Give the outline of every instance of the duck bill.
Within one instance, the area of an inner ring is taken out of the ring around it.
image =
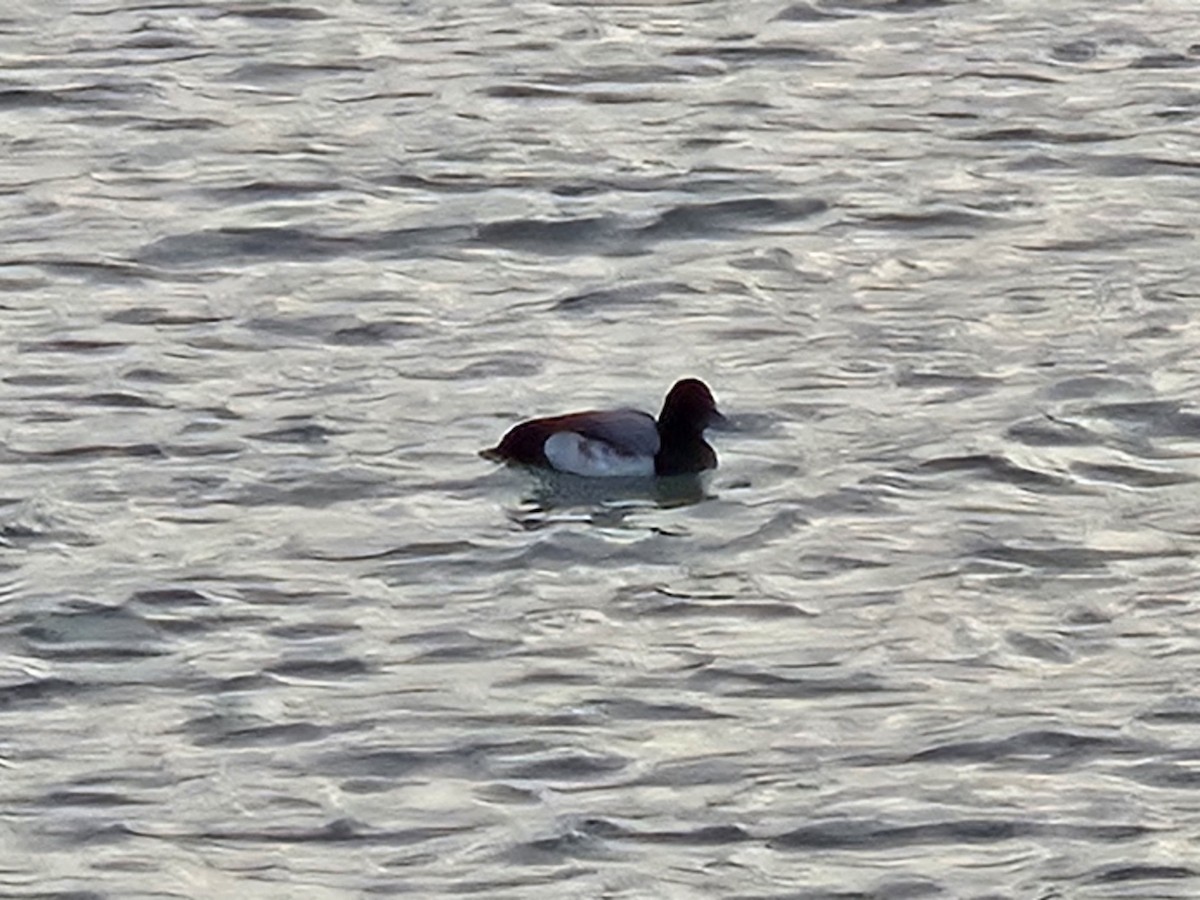
[[[714,408],[709,416],[706,428],[714,428],[718,430],[729,430],[731,427],[731,422],[729,418]]]

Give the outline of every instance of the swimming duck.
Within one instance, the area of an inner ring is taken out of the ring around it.
[[[494,448],[483,451],[485,458],[551,469],[583,476],[664,476],[694,473],[717,467],[717,457],[712,447],[704,440],[703,431],[710,425],[724,420],[708,387],[700,380],[689,378],[676,382],[667,395],[657,421],[650,414],[633,409],[593,410],[530,420],[513,427]]]

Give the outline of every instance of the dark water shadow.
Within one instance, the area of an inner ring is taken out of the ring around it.
[[[550,523],[547,514],[568,512],[581,514],[594,524],[617,525],[631,513],[648,508],[670,509],[697,504],[714,496],[708,492],[708,478],[704,473],[662,477],[589,477],[549,471],[530,470],[534,480],[523,496],[520,507],[510,512],[510,519],[527,530],[535,530]]]

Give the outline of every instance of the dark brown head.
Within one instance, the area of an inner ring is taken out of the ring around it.
[[[710,425],[724,420],[708,387],[698,379],[689,378],[678,381],[668,393],[658,419],[659,434],[698,436]]]

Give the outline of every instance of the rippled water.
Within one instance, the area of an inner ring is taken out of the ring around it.
[[[91,1],[4,11],[1,313],[5,348],[0,445],[0,893],[14,897],[253,896],[1191,898],[1200,894],[1200,599],[1200,433],[1196,225],[1200,199],[1200,16],[1191,0],[1046,4],[925,0],[659,4],[398,4],[355,0],[130,4]],[[634,487],[535,478],[475,456],[521,417],[610,404],[653,408],[681,375],[706,378],[734,425],[713,437],[723,464],[706,482]]]

